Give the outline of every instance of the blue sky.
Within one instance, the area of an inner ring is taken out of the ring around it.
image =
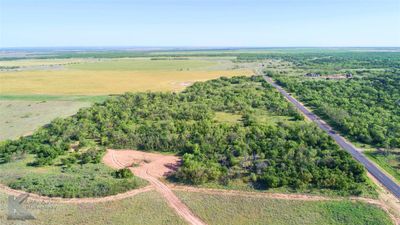
[[[107,0],[0,0],[0,47],[43,47],[66,46],[182,46],[225,47],[230,46],[267,47],[296,46],[400,46],[400,0],[266,0],[262,1],[246,0]]]

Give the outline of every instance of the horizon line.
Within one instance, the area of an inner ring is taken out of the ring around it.
[[[86,46],[82,45],[82,46],[76,45],[78,46],[14,46],[0,47],[0,50],[12,50],[35,49],[70,49],[77,48],[77,49],[81,48],[94,49],[110,49],[114,48],[119,49],[126,48],[137,48],[136,51],[140,48],[147,49],[155,48],[164,49],[177,49],[175,50],[183,49],[181,50],[194,49],[211,50],[213,49],[218,50],[247,49],[257,49],[280,48],[400,48],[400,46],[166,46],[136,45],[138,46],[132,45],[123,45],[91,46]],[[130,50],[126,49],[124,50]]]

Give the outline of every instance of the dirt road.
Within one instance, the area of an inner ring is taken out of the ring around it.
[[[0,192],[4,193],[8,195],[17,196],[23,194],[29,194],[29,201],[31,200],[40,202],[53,203],[75,204],[92,203],[96,203],[112,201],[125,199],[136,195],[145,192],[149,191],[154,190],[154,187],[150,185],[142,188],[136,189],[126,192],[110,196],[94,198],[71,198],[51,197],[43,196],[36,194],[32,193],[28,193],[24,191],[12,189],[6,186],[7,185],[0,184]]]
[[[137,176],[150,182],[159,193],[166,199],[169,206],[175,210],[178,215],[179,215],[189,223],[193,225],[203,225],[207,224],[199,218],[173,193],[171,189],[159,180],[158,178],[171,172],[179,163],[179,159],[174,156],[167,156],[159,154],[147,153],[131,150],[119,151],[109,150],[104,158],[104,162],[112,167],[121,169],[122,168],[129,167],[132,172]],[[133,163],[140,164],[136,167],[130,167]]]

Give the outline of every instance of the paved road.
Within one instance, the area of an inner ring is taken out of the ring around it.
[[[311,120],[315,122],[318,126],[329,134],[341,147],[347,151],[357,160],[364,165],[367,170],[384,186],[400,200],[400,186],[396,183],[379,169],[372,163],[350,143],[346,141],[343,137],[336,133],[333,129],[317,116],[304,107],[301,103],[291,96],[281,87],[275,83],[272,79],[268,77],[264,77],[266,81],[276,88],[281,93],[291,102],[303,113]]]

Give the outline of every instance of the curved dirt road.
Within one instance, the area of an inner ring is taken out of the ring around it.
[[[205,225],[206,223],[202,221],[202,220],[192,213],[190,209],[172,192],[170,188],[156,178],[158,174],[152,173],[152,169],[160,165],[160,161],[162,163],[163,158],[161,158],[144,164],[138,167],[129,167],[132,172],[137,176],[146,180],[150,182],[155,188],[167,201],[171,208],[173,208],[176,212],[179,215],[189,223],[193,225]],[[113,167],[119,168],[119,169],[127,167],[133,164],[121,162],[116,154],[114,154],[115,150],[108,150],[108,152],[111,156],[111,160],[114,165]]]

